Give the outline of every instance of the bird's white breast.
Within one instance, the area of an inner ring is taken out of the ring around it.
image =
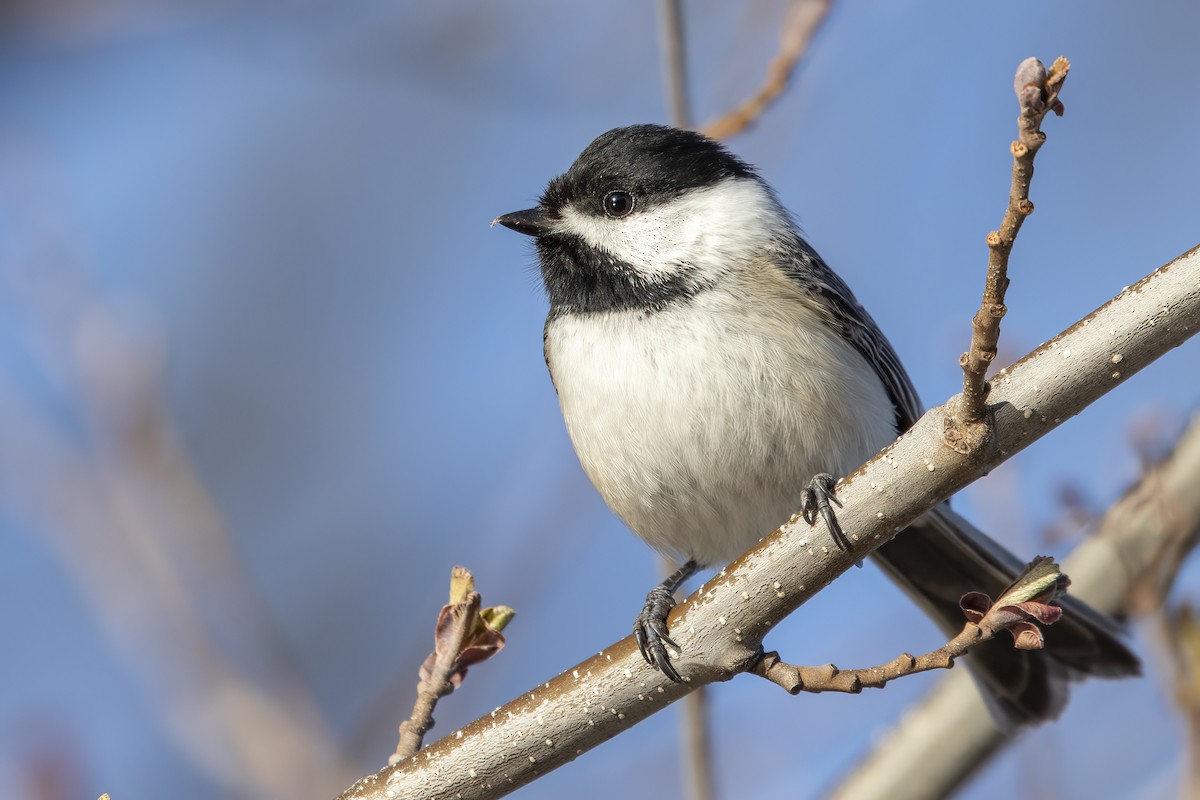
[[[824,325],[808,302],[779,279],[762,278],[752,286],[703,292],[690,301],[650,314],[623,312],[555,316],[546,325],[546,352],[566,424],[582,465],[607,503],[639,536],[661,552],[711,565],[730,561],[799,509],[801,492],[816,472],[844,475],[893,439],[895,413],[880,381],[859,352]]]

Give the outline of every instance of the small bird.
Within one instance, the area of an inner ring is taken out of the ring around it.
[[[653,125],[614,128],[593,141],[564,174],[551,180],[537,207],[500,216],[494,221],[534,239],[549,303],[543,350],[570,437],[583,468],[611,510],[647,543],[683,566],[649,594],[633,628],[643,656],[674,681],[682,678],[671,663],[666,618],[678,587],[699,568],[725,565],[800,510],[811,524],[820,513],[836,541],[842,537],[834,511],[836,478],[857,467],[910,427],[923,411],[916,392],[892,346],[843,281],[805,240],[769,185],[746,163],[700,133]],[[1066,702],[1068,682],[1090,676],[1136,675],[1139,661],[1119,640],[1115,622],[1068,596],[1062,621],[1047,631],[1044,651],[1019,651],[996,639],[979,646],[967,657],[995,716],[1007,726],[1055,718]],[[942,504],[874,553],[883,569],[950,635],[963,627],[960,597],[968,591],[999,592],[1020,573],[1022,562]]]

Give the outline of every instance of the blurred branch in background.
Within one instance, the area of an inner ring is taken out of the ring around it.
[[[1192,605],[1182,602],[1177,604],[1164,604],[1147,615],[1147,627],[1151,630],[1156,652],[1156,672],[1167,698],[1174,701],[1176,711],[1186,725],[1187,741],[1187,769],[1181,780],[1180,797],[1198,797],[1200,792],[1200,622]]]
[[[691,127],[691,119],[686,60],[686,41],[682,10],[682,0],[659,0],[659,26],[664,84],[673,127],[684,129]]]
[[[682,699],[679,721],[680,751],[680,769],[687,796],[694,800],[715,800],[715,782],[709,695],[707,687],[701,687]],[[684,129],[692,127],[682,0],[659,0],[659,34],[663,82],[672,125]],[[673,574],[678,566],[669,558],[661,555],[658,559],[660,574],[665,578]]]
[[[761,114],[772,100],[782,93],[792,72],[828,11],[831,0],[792,0],[781,33],[780,52],[768,67],[767,82],[749,100],[702,131],[713,138],[724,138],[743,130]],[[693,125],[690,105],[685,24],[681,0],[659,0],[659,33],[664,90],[673,127],[690,129]],[[693,800],[711,800],[716,795],[708,691],[703,685],[684,698],[680,725],[683,744],[683,772]],[[661,559],[660,570],[664,576],[672,575],[677,566],[668,559]]]
[[[826,17],[833,0],[791,0],[782,28],[779,50],[768,65],[764,82],[745,102],[700,130],[703,134],[716,139],[725,139],[743,131],[757,120],[771,103],[779,97],[787,86],[795,67],[806,51],[810,42]]]
[[[1148,498],[1147,513],[1155,515],[1162,526],[1174,533],[1167,546],[1154,554],[1155,559],[1146,570],[1130,595],[1129,612],[1142,618],[1151,639],[1154,671],[1165,695],[1186,727],[1188,768],[1182,777],[1180,797],[1197,797],[1200,790],[1200,627],[1194,606],[1186,599],[1172,600],[1172,592],[1186,558],[1200,539],[1200,502],[1195,488],[1200,485],[1200,455],[1192,455],[1191,497],[1186,499],[1167,494]],[[1163,464],[1189,457],[1190,449],[1200,451],[1200,416],[1197,416],[1172,453],[1163,459]],[[1151,464],[1154,458],[1153,436],[1141,425],[1131,430],[1131,438],[1144,465]],[[1154,474],[1156,467],[1146,466],[1147,474]]]
[[[26,365],[40,373],[36,381],[0,374],[0,499],[6,512],[45,537],[75,580],[120,657],[152,688],[152,701],[182,752],[233,797],[296,797],[351,776],[317,707],[243,567],[227,529],[189,463],[160,390],[168,347],[148,308],[115,303],[91,286],[75,232],[53,212],[70,204],[55,196],[56,174],[31,142],[11,135],[0,150],[0,191],[21,235],[8,242],[0,294],[27,350]]]
[[[1108,510],[1092,536],[1079,545],[1063,565],[1072,582],[1071,593],[1103,612],[1119,616],[1161,607],[1179,568],[1200,535],[1200,494],[1194,490],[1200,483],[1200,417],[1195,418],[1170,455],[1146,472],[1142,479]],[[922,702],[911,709],[839,786],[831,797],[859,800],[893,798],[896,785],[906,786],[917,796],[947,796],[985,765],[1013,738],[1002,733],[991,720],[968,673],[953,672]],[[1189,652],[1183,680],[1195,680],[1193,653]],[[1194,703],[1184,708],[1189,715],[1197,708]]]

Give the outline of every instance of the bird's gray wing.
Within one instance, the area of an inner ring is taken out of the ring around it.
[[[863,355],[879,377],[895,407],[897,434],[909,429],[922,414],[922,406],[914,386],[894,349],[867,311],[860,305],[847,285],[820,257],[809,245],[797,236],[794,244],[790,243],[789,250],[795,248],[790,258],[783,259],[786,274],[816,300],[830,327],[836,330]]]

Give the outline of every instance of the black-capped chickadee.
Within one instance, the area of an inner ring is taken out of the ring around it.
[[[583,467],[611,510],[652,547],[683,562],[680,570],[650,593],[633,627],[644,657],[677,681],[666,645],[674,646],[664,622],[676,588],[699,568],[727,564],[802,508],[810,523],[821,512],[835,537],[841,535],[831,508],[835,479],[863,463],[916,421],[922,410],[914,387],[888,340],[842,281],[804,240],[774,193],[751,167],[702,134],[654,125],[640,125],[610,130],[589,145],[566,173],[552,180],[536,208],[499,216],[496,222],[534,238],[550,306],[544,333],[545,355],[569,434]],[[1136,674],[1139,662],[1118,639],[1111,620],[1068,596],[1063,621],[1047,630],[1045,651],[1019,651],[996,639],[976,648],[968,659],[1000,721],[1017,724],[1055,717],[1064,705],[1070,679]],[[1020,561],[942,504],[874,553],[885,571],[950,634],[962,629],[959,598],[968,591],[998,592],[1022,569]]]

